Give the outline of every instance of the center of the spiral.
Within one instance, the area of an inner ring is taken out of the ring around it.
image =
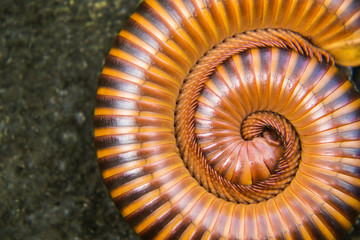
[[[231,179],[231,182],[237,183],[243,185],[251,185],[264,180],[268,179],[271,175],[275,173],[275,169],[277,168],[279,161],[282,157],[284,153],[284,149],[280,140],[276,133],[270,129],[264,129],[259,136],[255,137],[251,139],[247,139],[242,143],[242,147],[239,155],[237,161],[243,164],[237,164],[245,166],[244,168],[235,169],[234,174],[236,177]]]
[[[204,120],[204,106],[200,103],[196,120],[196,125],[197,139],[208,163],[219,175],[231,182],[238,185],[251,185],[270,178],[271,175],[275,173],[280,160],[284,154],[284,148],[280,137],[275,130],[268,126],[266,122],[259,122],[256,117],[246,118],[241,125],[227,120],[223,117],[215,115],[212,119]],[[261,113],[261,115],[266,115],[266,113]]]

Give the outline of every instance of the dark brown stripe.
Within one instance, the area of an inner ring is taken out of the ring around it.
[[[180,192],[183,187],[184,187],[181,183],[177,183],[176,185],[172,187],[172,188],[151,201],[147,204],[142,206],[127,216],[126,215],[125,219],[130,225],[135,226],[141,222],[154,212],[163,205],[168,202],[175,195]],[[168,174],[172,175],[172,178],[176,177],[181,172],[177,171],[173,171],[168,173]],[[143,234],[152,234],[146,231],[142,233],[140,232],[139,234],[141,238]]]
[[[251,91],[248,93],[251,100],[251,110],[258,109],[259,104],[258,91],[258,90],[256,86],[256,82],[254,74],[254,69],[252,55],[250,51],[246,51],[240,55],[241,60],[242,58],[243,69],[243,73],[244,79],[240,79],[250,88],[247,88]]]
[[[139,23],[134,20],[130,18],[127,22],[123,29],[131,33],[139,38],[154,48],[168,57],[176,63],[183,69],[188,69],[190,68],[188,64],[176,51],[171,48],[164,42],[159,39],[151,32]]]
[[[103,74],[101,74],[99,80],[99,87],[103,87],[112,88],[114,89],[139,95],[141,95],[141,99],[143,97],[147,97],[155,99],[173,105],[175,105],[176,101],[174,97],[166,92],[160,91],[158,89],[150,87],[145,85],[139,84],[119,78]]]
[[[260,51],[260,57],[261,69],[260,71],[261,77],[264,81],[268,79],[270,73],[271,67],[272,53],[272,49],[268,48],[261,48]]]
[[[331,32],[332,29],[343,28],[344,28],[345,23],[357,13],[359,12],[360,6],[359,1],[355,0],[350,2],[352,3],[348,6],[346,8],[341,14],[337,16],[338,21],[334,21],[326,26],[326,27],[320,30],[314,37],[316,38],[323,35],[327,35],[328,37],[327,38],[337,39],[334,35],[330,35],[325,33]],[[351,34],[354,30],[358,28],[360,19],[353,21],[352,26],[347,25],[346,28],[345,33],[344,30],[343,30],[336,34],[335,36],[347,35]]]
[[[173,29],[171,25],[160,16],[158,12],[145,2],[145,3],[140,6],[137,10],[137,12],[145,18],[155,26],[166,36],[175,42],[185,53],[191,59],[197,59],[197,56],[195,52],[190,46],[182,37],[177,31],[177,29]]]
[[[293,71],[289,76],[288,74],[288,78],[292,81],[294,81],[297,83],[304,73],[310,61],[310,58],[305,57],[297,54],[296,56],[295,54],[296,61],[294,69],[293,67]]]
[[[239,55],[242,60],[243,66],[244,71],[245,79],[242,79],[245,81],[249,79],[251,79],[252,82],[254,78],[254,71],[253,60],[251,51],[245,51]]]
[[[360,11],[360,3],[359,1],[353,0],[349,6],[339,15],[338,16],[339,19],[342,19],[343,22],[345,22],[347,21],[353,16]]]
[[[213,120],[208,120],[196,118],[195,120],[197,127],[208,129],[212,129],[212,131],[227,129],[231,129],[235,130],[239,129],[237,127],[225,122]]]
[[[314,38],[315,37],[317,38],[319,34],[326,35],[323,33],[327,33],[323,30],[328,30],[328,23],[335,14],[334,15],[328,13],[334,11],[334,14],[336,11],[340,6],[342,1],[335,0],[337,1],[335,1],[328,1],[330,4],[325,8],[328,10],[321,13],[319,14],[317,18],[313,20],[311,25],[309,29],[306,31],[313,32],[314,30],[315,34]],[[337,18],[337,24],[339,27],[339,23],[342,24]],[[336,25],[331,27],[335,27],[336,29]],[[326,27],[321,27],[325,25]],[[343,28],[345,27],[343,26],[342,26]]]
[[[211,82],[215,83],[216,87],[219,89],[222,94],[226,93],[228,94],[224,95],[220,97],[225,97],[229,94],[230,96],[231,92],[230,91],[229,92],[230,88],[227,84],[227,83],[222,76],[218,71],[216,71],[209,77],[211,81]],[[222,66],[223,66],[229,75],[234,75],[234,73],[230,72],[231,70],[229,72],[230,67],[228,63],[230,61],[232,61],[232,59],[230,59],[225,62],[224,62]],[[208,88],[207,86],[206,88]]]
[[[237,98],[242,100],[242,106],[246,109],[247,113],[251,107],[251,101],[248,95],[247,95],[246,91],[242,91],[243,85],[242,81],[240,81],[241,77],[240,76],[236,65],[232,57],[222,66],[224,66],[227,72],[232,84],[231,88],[234,88],[234,91],[231,91],[238,95]]]
[[[237,206],[235,206],[233,213],[233,214],[231,217],[231,222],[229,234],[229,240],[235,240],[240,239],[239,232],[239,227],[242,223],[243,225],[243,219],[240,219],[240,210],[241,208]]]
[[[240,84],[241,84],[240,77],[238,73],[238,70],[233,58],[230,58],[224,62],[223,66],[225,69],[227,73],[232,85],[227,88],[234,88]]]
[[[278,224],[280,221],[277,212],[271,211],[268,210],[268,216],[270,224],[276,239],[285,239],[285,237],[281,228],[280,224]],[[246,229],[246,224],[245,227]],[[274,205],[275,207],[275,204]]]
[[[132,226],[136,226],[140,223],[155,211],[163,205],[167,203],[169,200],[167,196],[166,195],[162,195],[149,202],[148,204],[144,205],[127,216],[124,217],[127,223],[128,223]]]
[[[201,95],[203,97],[207,99],[207,102],[212,103],[217,103],[221,102],[221,97],[223,97],[216,94],[211,88],[205,87],[202,92]],[[211,75],[210,78],[212,82],[214,82],[216,77],[217,76]],[[211,107],[215,107],[219,105],[213,105],[215,106],[211,106]]]
[[[331,119],[324,123],[319,124],[315,127],[312,127],[305,130],[301,133],[308,136],[309,135],[316,134],[322,131],[324,131],[335,128],[360,121],[360,111],[356,110],[353,112],[351,112],[347,114],[339,116],[335,118],[331,118]]]
[[[145,133],[140,132],[140,133],[118,134],[117,135],[105,136],[96,137],[95,140],[95,145],[97,149],[101,149],[122,145],[135,144],[139,144],[157,141],[167,139],[172,139],[173,137],[174,136],[170,133],[160,132],[143,132]]]
[[[358,99],[359,99],[360,95],[359,94],[356,90],[351,88],[352,89],[346,90],[348,91],[336,99],[329,103],[325,105],[325,109],[326,108],[328,112],[332,112],[345,106],[349,104]]]
[[[259,92],[258,98],[263,99],[267,98],[266,99],[266,101],[262,100],[259,102],[262,103],[259,107],[263,108],[269,105],[268,101],[273,99],[273,96],[269,96],[269,89],[271,73],[272,52],[272,49],[265,48],[261,48],[259,54],[260,52],[260,71],[256,74],[260,74],[257,76],[260,80],[261,82],[259,86],[258,84]],[[290,91],[294,91],[295,88],[290,88]]]
[[[105,182],[109,190],[111,191],[126,183],[130,182],[136,179],[153,173],[163,168],[174,165],[178,163],[178,158],[177,156],[173,156],[171,157],[165,158],[152,163],[149,163],[140,167],[134,169],[128,170],[125,172],[118,174],[112,176],[104,179]]]
[[[201,239],[201,238],[206,231],[207,230],[209,230],[210,225],[214,218],[217,218],[221,208],[224,203],[221,199],[215,199],[209,206],[201,221],[201,222],[197,227],[194,233],[193,234],[191,239]]]
[[[276,70],[274,74],[276,74],[278,78],[282,79],[284,78],[287,71],[291,56],[291,51],[283,49],[278,49],[279,52],[278,57],[279,55],[278,59],[277,66]]]
[[[220,239],[221,236],[224,231],[225,224],[228,222],[229,216],[229,212],[224,210],[222,210],[229,206],[229,204],[225,203],[221,209],[218,216],[216,220],[215,226],[212,230],[211,232],[210,239],[215,240]]]
[[[244,235],[249,239],[255,239],[255,231],[257,228],[257,224],[255,214],[255,206],[253,205],[249,206],[247,206],[245,210],[244,225],[245,223],[244,231]]]
[[[355,112],[351,112],[333,119],[331,120],[333,123],[335,128],[336,127],[343,126],[348,124],[353,123],[360,121],[360,111],[358,110],[353,111]]]
[[[335,13],[344,1],[345,0],[331,0],[333,1],[328,1],[329,4],[327,6],[327,10],[332,12]]]
[[[117,154],[104,157],[98,159],[98,163],[101,170],[103,171],[107,169],[133,161],[135,161],[141,159],[145,159],[149,157],[158,155],[159,154],[172,152],[176,152],[178,151],[177,147],[173,144],[161,144],[163,145],[158,145],[139,149],[122,153]]]
[[[221,238],[219,237],[223,236],[217,232],[213,232],[213,230],[211,230],[210,233],[209,240],[217,240]]]
[[[113,46],[114,48],[122,50],[132,55],[145,62],[151,66],[157,68],[161,70],[165,73],[177,79],[177,81],[181,81],[183,78],[182,74],[177,70],[167,63],[157,57],[151,53],[147,52],[144,48],[135,44],[129,40],[125,38],[120,35],[118,35],[115,40]]]
[[[209,207],[207,211],[202,220],[201,225],[205,227],[206,229],[211,230],[210,227],[209,229],[211,223],[215,218],[217,219],[220,213],[220,210],[225,203],[222,199],[218,198],[216,199],[215,199]]]
[[[319,155],[323,154],[325,156],[332,156],[343,157],[356,158],[360,158],[360,149],[354,148],[336,147],[331,148],[327,147],[322,147],[324,148],[320,148],[312,149],[314,150],[309,152],[313,152]]]
[[[153,73],[147,69],[145,69],[134,64],[133,63],[123,59],[116,57],[117,56],[108,55],[106,58],[104,66],[109,68],[114,69],[145,80],[145,82],[148,81],[153,83],[157,85],[161,88],[165,90],[167,90],[174,93],[177,93],[179,89],[177,85],[167,79]]]
[[[191,202],[192,198],[196,196],[190,191],[185,194],[183,198],[182,198],[164,214],[158,218],[156,222],[154,222],[141,232],[140,231],[139,235],[143,239],[152,239],[159,234],[162,229],[177,215],[181,212],[181,210],[185,208],[188,203]],[[169,189],[164,193],[168,195],[169,198],[179,193],[186,185],[190,184],[193,180],[190,178],[186,178],[180,182],[175,186]]]
[[[336,162],[325,161],[319,160],[313,160],[309,163],[306,164],[308,164],[322,168],[326,169],[330,169],[333,171],[347,175],[357,178],[360,178],[360,172],[358,168],[358,167],[350,165],[344,163]]]
[[[261,239],[265,239],[269,238],[269,233],[267,227],[266,220],[268,220],[268,218],[265,212],[266,212],[266,209],[264,204],[261,209],[261,205],[259,205],[256,206],[257,208],[256,215],[257,221],[257,225],[259,230],[258,233],[258,238]]]
[[[148,193],[155,190],[156,189],[161,186],[160,180],[156,179],[152,181],[145,183],[142,185],[118,196],[114,198],[113,199],[114,202],[118,209],[121,210],[130,205],[135,201],[140,198],[144,196]],[[169,182],[172,178],[168,176],[168,180]]]
[[[326,43],[328,44],[333,43],[337,41],[339,41],[339,39],[344,39],[349,36],[353,33],[357,31],[360,27],[360,16],[358,16],[356,20],[354,20],[349,24],[346,25],[346,30],[339,31],[336,33],[331,35],[322,41],[322,43]],[[338,22],[336,25],[337,28],[342,27],[344,26],[342,22]],[[323,31],[319,32],[319,35],[332,27],[332,24],[325,29]],[[319,36],[315,35],[314,38],[316,38]]]
[[[200,9],[196,1],[194,0],[183,0],[184,3],[189,10],[192,15],[195,19],[196,21],[199,25],[201,29],[204,33],[205,35],[205,39],[209,42],[209,46],[213,46],[215,43],[215,37],[208,23],[208,20],[203,16],[203,12],[202,9]]]
[[[301,204],[299,204],[299,200],[297,196],[292,195],[292,193],[287,193],[291,196],[290,197],[285,194],[284,195],[284,196],[289,204],[296,213],[297,215],[301,220],[301,222],[309,234],[312,238],[313,239],[325,239],[325,237],[322,232],[318,229],[317,225],[315,224],[313,220],[303,208]],[[296,190],[293,190],[294,193],[296,193]],[[290,187],[292,186],[291,184]]]
[[[181,239],[180,238],[181,236],[188,227],[191,223],[192,225],[192,219],[188,218],[184,218],[166,237],[165,240]]]
[[[215,84],[218,88],[220,90],[220,94],[219,98],[222,100],[220,102],[223,110],[224,109],[230,111],[229,118],[230,114],[233,120],[230,122],[241,124],[235,119],[242,119],[241,114],[245,115],[245,111],[243,108],[243,103],[239,102],[237,98],[232,92],[227,85],[225,81],[222,77],[218,71],[216,71],[211,77],[210,75],[211,82]],[[207,96],[210,102],[213,102],[213,98],[211,96]],[[211,89],[206,87],[206,89],[210,90],[212,92],[209,94],[217,94],[211,90],[213,89]],[[214,101],[217,102],[217,100]]]
[[[303,170],[302,172],[303,174],[321,181],[330,186],[360,201],[360,188],[357,187],[347,182],[333,176],[320,171],[319,169],[318,171],[311,169],[306,169],[306,173],[305,174]],[[301,168],[298,169],[301,171]]]
[[[198,7],[190,0],[183,0],[184,4],[192,15],[193,16],[195,16],[195,12],[198,10],[196,8]]]
[[[245,115],[245,111],[244,106],[245,102],[240,102],[238,96],[235,96],[233,89],[230,89],[230,86],[228,86],[227,82],[218,71],[214,71],[216,72],[211,76],[210,77],[211,81],[215,84],[222,94],[221,99],[221,100],[234,107],[239,114],[241,114]],[[232,72],[231,65],[233,62],[232,58],[224,62],[222,66],[225,68],[230,79],[235,80],[231,78],[236,74]],[[236,118],[236,116],[231,116],[233,122],[236,124],[237,121],[232,118]],[[240,117],[242,116],[237,116],[238,117],[242,118]]]
[[[326,85],[321,88],[316,94],[317,99],[324,99],[346,82],[346,79],[342,73],[336,72],[336,74],[328,81]]]
[[[225,130],[220,130],[215,132],[211,132],[199,133],[195,135],[198,137],[198,141],[201,143],[202,142],[211,142],[217,139],[222,138],[224,138],[235,135],[234,134],[233,131]],[[199,127],[201,127],[200,125]]]
[[[178,239],[180,238],[183,233],[187,228],[193,221],[194,218],[198,216],[198,215],[204,207],[203,208],[202,201],[202,196],[193,207],[190,211],[181,221],[169,234],[166,238],[167,240]],[[184,202],[185,204],[187,203],[185,202]]]
[[[324,189],[315,183],[310,181],[311,180],[303,179],[301,176],[297,179],[310,190],[315,193],[322,199],[331,206],[341,213],[345,218],[352,223],[357,219],[357,211],[349,205],[348,205],[340,199],[334,195],[329,192],[329,191]]]
[[[287,224],[287,225],[289,229],[289,233],[293,239],[299,239],[299,240],[303,239],[302,235],[297,225],[289,211],[287,207],[281,207],[283,206],[279,204],[276,206],[280,206],[278,209],[281,215],[284,220],[285,224]],[[260,231],[267,226],[265,225],[264,225],[264,227],[259,229]],[[258,219],[260,219],[259,217]]]
[[[148,3],[144,2],[137,8],[137,13],[139,13],[139,14],[150,22],[157,28],[166,36],[169,38],[171,37],[173,33],[171,28],[168,27],[166,23],[156,11],[156,10],[151,7]]]
[[[339,156],[352,158],[356,158],[359,159],[360,157],[360,149],[358,148],[346,148],[344,147],[340,149],[333,149],[338,152],[339,152]],[[360,192],[360,189],[359,190]]]
[[[148,127],[171,128],[173,124],[170,120],[156,118],[152,117],[135,116],[131,116],[105,115],[98,115],[94,117],[94,126],[95,128],[118,127]]]
[[[150,32],[143,26],[132,18],[129,18],[125,24],[123,28],[123,31],[125,31],[129,32],[138,37],[145,42],[157,50],[162,49],[163,42],[158,39],[157,37]]]
[[[174,2],[170,1],[166,1],[158,0],[158,2],[164,9],[172,18],[179,26],[182,26],[185,22],[184,20],[186,19],[184,15],[183,15],[181,11]]]
[[[220,96],[211,89],[206,87],[202,92],[202,97],[206,98],[211,105],[212,105],[211,108],[214,108],[215,111],[223,112],[224,114],[228,115],[229,118],[234,118],[235,123],[237,119],[241,119],[241,115],[236,111],[236,107],[232,105],[232,104],[228,99],[227,101],[226,96]],[[216,77],[213,74],[210,79],[214,82]],[[199,106],[197,111],[201,111]],[[202,107],[203,106],[205,104],[201,103]],[[199,105],[200,107],[200,103],[199,101]]]
[[[166,225],[167,224],[174,218],[179,214],[180,211],[181,210],[175,207],[172,207],[171,209],[167,211],[164,215],[161,216],[156,219],[156,222],[154,222],[149,226],[145,229],[143,231],[139,232],[139,237],[142,239],[154,239]]]
[[[121,109],[138,110],[138,103],[136,100],[123,98],[119,97],[110,96],[104,95],[99,95],[99,93],[96,97],[96,108],[114,108]]]
[[[105,87],[114,89],[119,90],[125,91],[131,93],[140,95],[140,94],[142,90],[141,88],[146,86],[139,84],[116,77],[103,74],[101,74],[99,78],[98,86],[101,87]]]
[[[129,170],[120,174],[117,174],[112,176],[105,179],[104,180],[105,184],[106,184],[109,191],[112,191],[121,186],[131,181],[143,176],[151,174],[154,171],[148,171],[149,169],[140,168],[136,168],[136,169]]]
[[[352,34],[351,33],[358,30],[360,26],[360,16],[359,16],[355,19],[357,20],[352,21],[351,25],[350,23],[347,29],[348,30],[348,34]]]
[[[149,102],[130,99],[119,97],[103,95],[98,94],[96,97],[96,108],[105,108],[124,109],[131,110],[146,111],[164,115],[166,116],[170,116],[172,115],[174,110],[168,107]]]
[[[201,240],[202,238],[202,237],[207,230],[207,228],[202,225],[198,226],[197,227],[193,234],[191,238],[191,240]]]
[[[360,138],[360,130],[353,130],[344,132],[330,133],[323,136],[316,136],[312,138],[317,142],[315,143],[328,143],[337,142],[352,141],[359,140]]]
[[[298,196],[303,200],[305,204],[313,209],[314,213],[325,225],[335,237],[337,239],[341,238],[340,237],[345,235],[346,231],[333,216],[328,213],[327,211],[321,204],[314,200],[314,198],[309,194],[304,192],[299,189],[299,191],[297,191]],[[300,178],[299,180],[298,178],[299,182],[301,182]]]
[[[143,48],[134,43],[128,39],[120,35],[117,35],[113,43],[113,48],[121,50],[143,61],[148,64],[151,64],[156,58],[155,56],[148,52]]]
[[[182,174],[185,174],[187,170],[179,168],[177,168],[169,173],[165,174],[164,175],[152,180],[152,181],[145,183],[142,185],[128,192],[122,194],[118,196],[113,199],[116,205],[120,210],[128,206],[133,202],[138,199],[144,196],[148,193],[158,188],[164,184],[167,183],[172,180],[174,176],[178,176]]]
[[[194,43],[199,49],[200,54],[203,54],[205,51],[205,47],[204,43],[196,29],[190,23],[186,17],[179,8],[173,1],[159,1],[159,2],[162,6],[169,14],[179,26],[181,26],[184,30],[194,42]]]
[[[133,63],[128,61],[109,54],[106,58],[105,60],[104,67],[106,67],[120,71],[136,77],[139,78],[145,78],[145,75],[147,71],[147,69],[143,69],[143,68],[138,66]]]
[[[307,91],[302,91],[306,94],[308,91],[313,89],[316,85],[328,71],[331,65],[329,64],[320,63],[319,65],[318,63],[310,75],[303,84],[303,87],[307,89],[308,90]]]

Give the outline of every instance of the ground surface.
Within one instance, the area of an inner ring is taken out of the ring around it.
[[[1,0],[0,7],[0,159],[0,239],[137,239],[136,235],[124,221],[111,201],[98,169],[93,141],[92,118],[98,78],[105,57],[115,36],[119,31],[124,21],[136,7],[138,1],[120,0],[65,0],[25,0],[21,1]]]
[[[115,36],[119,31],[124,21],[136,7],[138,0],[17,0],[0,0],[0,189],[0,239],[137,239],[136,235],[124,221],[114,206],[106,189],[97,166],[93,142],[92,117],[98,77],[105,57]],[[356,239],[360,236],[358,230],[348,239]]]

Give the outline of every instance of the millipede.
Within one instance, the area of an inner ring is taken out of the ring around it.
[[[360,65],[360,2],[356,0],[145,0],[139,5],[118,34],[106,59],[99,79],[94,117],[95,139],[99,167],[112,199],[124,218],[142,239],[339,239],[346,237],[358,220],[360,213],[360,95],[346,75],[339,70],[338,66],[354,67]]]

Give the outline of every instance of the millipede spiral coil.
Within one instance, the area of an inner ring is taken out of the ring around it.
[[[360,64],[360,2],[356,0],[147,0],[140,4],[116,38],[104,65],[99,81],[94,120],[96,145],[99,165],[105,182],[114,202],[125,219],[142,239],[342,239],[352,228],[360,215],[360,96],[350,81],[335,65],[356,66]]]

